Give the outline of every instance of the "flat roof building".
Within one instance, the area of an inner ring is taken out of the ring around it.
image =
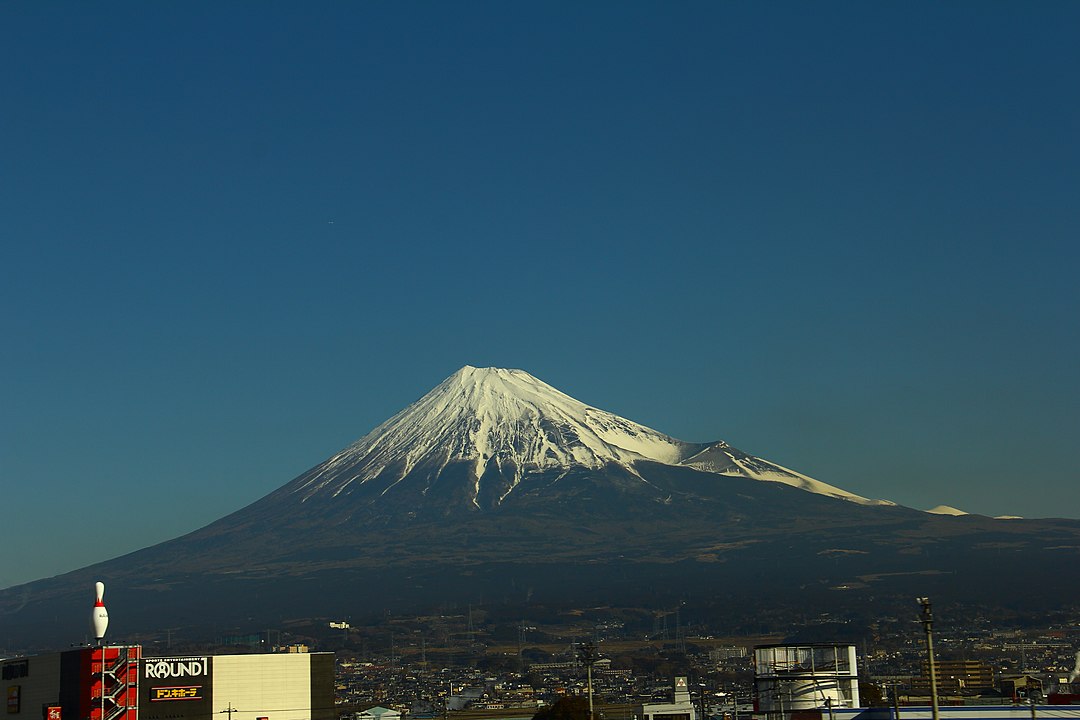
[[[334,655],[330,653],[295,653],[168,657],[143,657],[140,645],[123,645],[79,648],[63,652],[4,660],[0,665],[7,696],[7,720],[201,720],[227,713],[229,720],[335,720],[337,715],[334,700]]]

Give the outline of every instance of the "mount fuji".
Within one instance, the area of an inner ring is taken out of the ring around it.
[[[289,484],[274,497],[277,502],[289,496],[301,503],[328,497],[344,502],[376,504],[413,503],[442,513],[464,508],[490,512],[524,494],[543,492],[544,485],[557,483],[575,470],[617,469],[647,485],[648,481],[636,467],[646,461],[697,470],[718,475],[784,483],[806,491],[863,504],[892,504],[885,501],[870,500],[743,452],[721,441],[707,444],[687,443],[578,401],[521,370],[465,367],[362,439]]]
[[[997,520],[980,516],[927,513],[856,495],[722,443],[689,443],[580,402],[523,371],[466,366],[350,446],[256,502],[188,535],[74,572],[0,591],[0,629],[9,637],[77,636],[86,586],[103,579],[110,587],[113,624],[141,634],[176,626],[234,627],[245,623],[265,627],[297,617],[348,617],[379,610],[414,611],[496,599],[506,606],[600,604],[663,606],[693,600],[717,616],[808,603],[869,613],[874,598],[911,598],[914,591],[959,599],[971,593],[991,603],[1034,602],[1025,588],[1037,582],[1040,602],[1055,603],[1076,596],[1080,586],[1073,574],[1059,571],[1080,559],[1080,520]]]

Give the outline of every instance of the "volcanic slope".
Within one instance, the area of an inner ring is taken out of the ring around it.
[[[757,604],[834,589],[859,603],[865,594],[891,592],[893,578],[917,578],[922,591],[980,592],[981,599],[1000,600],[1024,585],[1017,577],[1040,582],[1041,599],[1075,595],[1077,581],[1052,569],[1080,559],[1080,521],[1026,521],[929,514],[865,498],[740,451],[723,442],[691,444],[582,403],[520,370],[465,367],[357,442],[262,499],[189,535],[75,572],[0,592],[0,621],[5,629],[42,627],[78,605],[95,579],[110,583],[110,613],[144,632],[164,623],[234,626],[242,622],[274,623],[288,617],[343,616],[379,608],[419,608],[498,597],[505,603],[671,603],[690,591],[731,600],[752,596]],[[1003,571],[1015,581],[999,583]]]

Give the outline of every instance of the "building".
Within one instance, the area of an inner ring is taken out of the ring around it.
[[[673,703],[651,703],[642,705],[642,714],[643,720],[696,720],[696,713],[690,695],[686,677],[676,677],[675,682]]]
[[[937,691],[941,694],[975,694],[995,689],[994,669],[985,663],[974,660],[939,660],[935,661],[935,672]],[[912,678],[911,695],[930,696],[929,664],[924,661],[922,665],[922,675]]]
[[[939,720],[1033,720],[1031,718],[1049,720],[1080,720],[1080,706],[1030,705],[970,705],[966,706],[941,706],[938,711]],[[903,706],[898,717],[894,708],[864,708],[836,710],[832,712],[818,710],[814,716],[800,712],[799,720],[873,720],[933,720],[933,709],[928,706]]]
[[[4,660],[0,665],[8,699],[6,720],[201,720],[227,713],[229,720],[336,720],[337,713],[334,702],[334,657],[332,653],[290,653],[146,658],[138,645],[85,647],[57,653]]]
[[[7,693],[7,720],[138,720],[140,653],[138,646],[112,646],[106,647],[86,648],[37,656],[7,659],[0,663],[0,672]]]
[[[709,659],[713,662],[721,662],[726,660],[746,658],[748,654],[748,648],[740,646],[722,646],[709,650]]]
[[[1003,697],[1015,700],[1039,698],[1043,693],[1042,681],[1038,678],[1027,674],[1022,675],[1004,676],[1000,678],[998,685],[1000,692]]]
[[[379,706],[374,706],[364,711],[356,713],[355,720],[400,720],[402,714],[398,711]]]
[[[831,711],[841,708],[858,708],[860,704],[855,646],[849,645],[824,644],[806,645],[769,645],[755,647],[755,692],[756,704],[760,712],[770,719],[787,717],[794,713],[824,709]]]

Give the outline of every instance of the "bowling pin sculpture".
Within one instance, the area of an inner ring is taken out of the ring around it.
[[[94,635],[99,645],[104,637],[108,624],[108,613],[103,603],[104,583],[100,582],[95,582],[95,602],[92,615],[92,624]]]

